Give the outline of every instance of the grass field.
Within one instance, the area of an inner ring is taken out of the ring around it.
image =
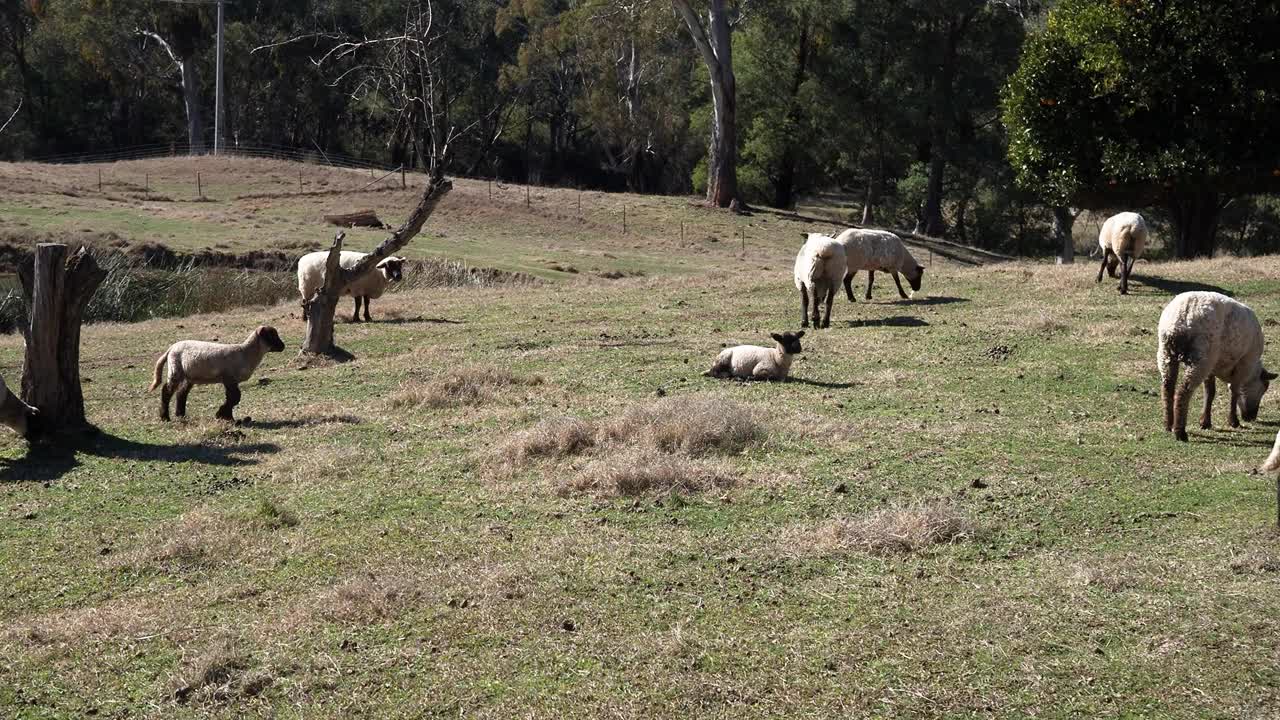
[[[1182,289],[1219,288],[1253,305],[1269,333],[1280,318],[1280,262],[1272,258],[1138,264],[1131,297],[1119,297],[1113,280],[1094,285],[1095,266],[1013,262],[982,266],[936,258],[917,297],[906,302],[880,277],[874,302],[837,300],[831,330],[809,330],[788,384],[737,384],[700,376],[723,344],[761,341],[800,322],[789,266],[803,223],[763,213],[741,219],[702,209],[684,199],[599,196],[715,230],[682,244],[639,216],[627,234],[519,202],[489,207],[485,184],[461,182],[410,249],[557,278],[543,285],[399,292],[374,303],[375,324],[338,324],[338,341],[357,361],[302,370],[294,355],[303,331],[293,303],[178,319],[85,327],[82,362],[88,413],[102,433],[28,451],[13,435],[0,441],[0,716],[9,717],[902,717],[1271,717],[1280,714],[1280,552],[1273,480],[1253,474],[1279,428],[1276,397],[1265,398],[1259,421],[1239,429],[1192,430],[1189,445],[1162,433],[1153,336],[1161,306]],[[156,421],[157,395],[146,393],[155,357],[176,338],[239,340],[259,323],[275,324],[288,345],[246,384],[239,428],[213,422],[219,391],[196,389],[187,424]],[[107,222],[102,200],[5,197],[30,209],[24,228],[60,233]],[[326,242],[329,231],[314,221],[327,199],[261,199],[273,236],[289,243]],[[177,221],[172,246],[252,242],[251,227],[193,218]],[[18,378],[21,339],[0,338],[0,375]],[[378,211],[394,223],[413,198],[395,191]],[[593,275],[613,268],[646,273],[612,281]],[[240,213],[219,200],[199,212]],[[748,226],[747,253],[729,239]],[[0,166],[9,175],[41,166]],[[1225,428],[1224,396],[1214,418]]]

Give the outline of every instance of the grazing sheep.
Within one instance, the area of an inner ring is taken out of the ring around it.
[[[0,423],[12,429],[24,438],[29,439],[37,432],[38,410],[27,404],[8,389],[3,379],[0,378],[0,417]]]
[[[865,299],[870,301],[875,271],[891,272],[901,298],[905,299],[909,297],[901,285],[899,273],[906,276],[913,293],[920,290],[925,268],[917,263],[898,235],[888,231],[852,228],[843,231],[835,240],[844,247],[847,261],[847,272],[842,280],[850,303],[855,301],[852,289],[852,280],[859,270],[869,271]]]
[[[190,340],[180,341],[170,346],[157,360],[151,391],[161,386],[163,373],[165,379],[161,391],[160,420],[169,420],[169,398],[176,394],[176,415],[180,418],[185,417],[187,395],[195,384],[224,384],[226,399],[215,415],[219,419],[233,421],[232,411],[242,398],[238,385],[248,380],[268,352],[282,352],[285,347],[276,330],[269,326],[259,326],[243,343],[229,344]]]
[[[802,327],[808,327],[810,322],[809,311],[810,299],[812,295],[812,317],[813,327],[830,327],[830,315],[835,292],[846,265],[843,247],[832,238],[816,233],[807,233],[805,241],[797,255],[794,267],[794,282],[801,295],[802,305]],[[819,324],[820,304],[825,297],[826,311],[824,320]]]
[[[1122,212],[1107,219],[1102,226],[1099,236],[1099,245],[1103,253],[1102,260],[1096,282],[1101,282],[1104,270],[1113,278],[1117,278],[1116,265],[1121,267],[1120,280],[1120,294],[1127,294],[1129,277],[1134,263],[1143,253],[1148,239],[1148,229],[1142,216],[1133,212]]]
[[[375,270],[353,281],[340,293],[344,296],[353,296],[355,303],[352,321],[359,322],[362,298],[364,303],[364,320],[372,321],[369,310],[369,300],[381,298],[389,283],[401,281],[405,258],[392,256],[384,259],[375,266]],[[299,261],[297,273],[299,290],[302,297],[303,320],[308,320],[310,299],[323,287],[326,261],[329,251],[319,251],[304,255]],[[350,270],[368,254],[353,251],[341,251],[340,266]]]
[[[1258,468],[1260,472],[1271,473],[1280,471],[1280,432],[1277,432],[1276,438],[1271,453],[1261,466]]]
[[[721,351],[712,366],[704,375],[719,378],[737,378],[759,380],[786,380],[795,355],[802,352],[800,339],[805,334],[804,330],[794,333],[788,332],[770,334],[777,344],[775,348],[747,345],[734,346]]]
[[[1178,440],[1187,441],[1186,418],[1192,394],[1202,382],[1207,386],[1201,428],[1211,428],[1211,407],[1216,391],[1215,377],[1228,382],[1231,395],[1229,422],[1232,427],[1240,427],[1237,408],[1247,422],[1256,418],[1261,398],[1276,375],[1266,371],[1262,364],[1264,341],[1261,327],[1255,313],[1246,305],[1216,292],[1186,292],[1175,297],[1162,311],[1158,328],[1157,363],[1162,376],[1165,430],[1174,432]],[[1186,374],[1179,380],[1179,365],[1186,365]]]

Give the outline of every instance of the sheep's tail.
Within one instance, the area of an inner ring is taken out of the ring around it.
[[[166,350],[158,359],[155,365],[152,385],[148,389],[149,392],[157,389],[162,381],[162,374],[167,363],[169,352]]]

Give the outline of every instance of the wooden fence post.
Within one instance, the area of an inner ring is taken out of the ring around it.
[[[84,404],[79,371],[80,333],[84,310],[107,274],[84,246],[68,258],[66,244],[40,243],[30,261],[20,264],[18,273],[30,310],[30,322],[23,328],[26,344],[22,381],[22,398],[41,412],[41,428],[48,431],[85,425]]]

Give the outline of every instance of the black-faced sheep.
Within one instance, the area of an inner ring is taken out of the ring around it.
[[[381,298],[390,282],[401,282],[405,258],[392,256],[381,260],[372,271],[350,283],[340,294],[344,296],[353,296],[355,304],[352,321],[359,322],[361,303],[363,299],[365,321],[372,321],[369,309],[369,300]],[[302,297],[303,321],[308,318],[310,300],[324,284],[325,265],[329,251],[319,251],[305,255],[299,260],[297,274],[299,291]],[[342,268],[351,269],[368,254],[354,251],[341,251],[339,264]]]
[[[809,233],[796,258],[794,266],[794,281],[802,299],[802,327],[809,327],[810,319],[809,305],[812,298],[812,317],[813,327],[830,327],[830,315],[835,292],[845,271],[846,262],[843,247],[832,238],[816,233]],[[819,325],[820,304],[825,297],[826,305],[825,317]]]
[[[1165,431],[1173,431],[1178,440],[1187,441],[1186,422],[1191,395],[1202,382],[1207,387],[1200,428],[1211,428],[1211,407],[1216,391],[1215,377],[1228,382],[1231,395],[1229,422],[1232,427],[1240,427],[1238,412],[1248,422],[1256,418],[1261,398],[1276,375],[1266,371],[1262,364],[1264,341],[1261,327],[1255,314],[1249,307],[1222,294],[1211,292],[1186,292],[1175,297],[1162,311],[1158,328],[1157,363],[1162,376],[1162,394]],[[1179,381],[1179,368],[1186,365],[1186,372]]]
[[[37,409],[29,405],[11,392],[1,377],[0,380],[0,423],[10,428],[24,438],[28,439],[35,434],[39,417]]]
[[[859,270],[867,270],[868,278],[865,300],[870,300],[875,271],[891,272],[901,298],[905,299],[909,297],[901,285],[899,274],[906,276],[913,292],[920,290],[925,268],[914,259],[899,236],[889,231],[853,228],[843,231],[835,240],[844,248],[847,262],[847,272],[842,280],[850,303],[855,301],[851,282]]]
[[[1096,282],[1101,282],[1104,270],[1113,278],[1117,277],[1117,266],[1120,265],[1120,294],[1127,294],[1128,282],[1134,262],[1142,255],[1148,240],[1148,228],[1142,216],[1133,212],[1122,212],[1107,219],[1102,226],[1099,235],[1099,245],[1103,253],[1102,260]]]
[[[226,400],[216,413],[217,419],[233,421],[233,408],[239,403],[241,396],[239,384],[249,379],[268,352],[281,352],[286,348],[276,330],[269,326],[259,326],[240,344],[228,344],[191,340],[179,341],[170,346],[157,360],[151,390],[161,387],[160,420],[169,420],[169,403],[171,396],[176,396],[176,415],[181,418],[186,416],[186,397],[195,384],[224,384]]]
[[[734,346],[721,351],[710,369],[704,374],[708,377],[782,381],[786,379],[795,355],[802,352],[800,339],[805,334],[804,330],[795,333],[789,332],[770,334],[777,344],[775,348],[747,345]]]

